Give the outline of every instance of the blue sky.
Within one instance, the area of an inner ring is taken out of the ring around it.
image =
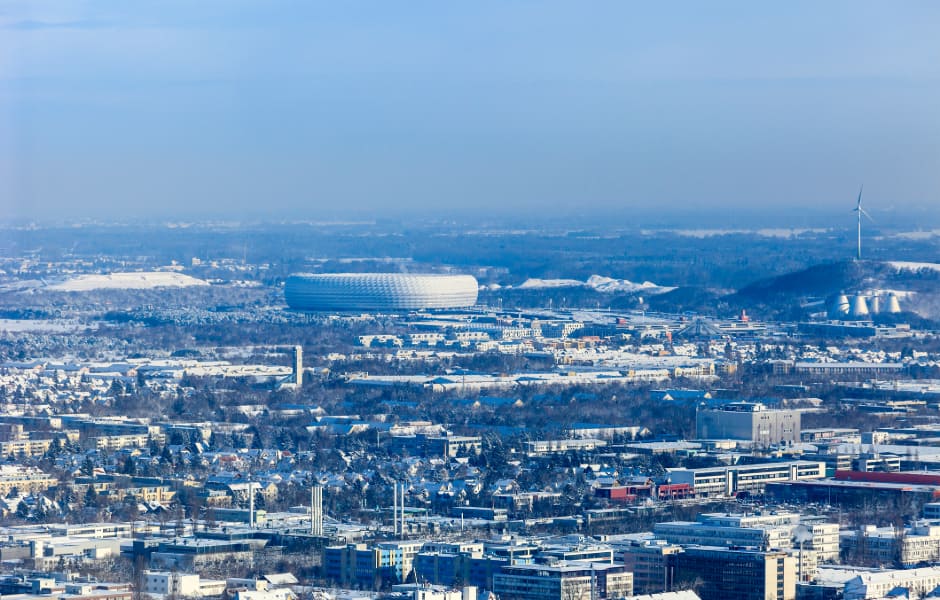
[[[409,214],[585,214],[709,211],[842,209],[864,181],[871,211],[940,210],[940,3],[930,2],[469,2],[87,1],[52,2],[0,1],[0,218],[163,217],[304,218]]]

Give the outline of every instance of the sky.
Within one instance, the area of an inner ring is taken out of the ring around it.
[[[0,0],[0,219],[324,218],[411,215],[519,215],[807,214],[851,208],[861,182],[870,213],[938,216],[940,208],[940,3],[844,1],[532,2],[400,2],[236,0],[87,1]]]

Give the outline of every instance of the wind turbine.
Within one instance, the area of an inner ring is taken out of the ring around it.
[[[863,215],[871,221],[874,222],[872,218],[861,206],[861,201],[863,185],[860,188],[857,200],[857,206],[852,211],[857,213],[857,255],[856,260],[861,261],[861,216]]]

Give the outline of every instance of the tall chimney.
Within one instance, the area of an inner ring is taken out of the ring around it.
[[[311,528],[310,532],[312,535],[323,536],[323,522],[322,499],[322,487],[318,485],[314,485],[311,489]]]
[[[255,525],[255,514],[254,506],[255,502],[254,497],[254,482],[249,482],[248,488],[249,490],[249,526],[252,530]]]
[[[393,483],[393,535],[398,535],[398,485],[397,481]]]
[[[303,351],[302,346],[298,345],[294,347],[294,382],[297,388],[302,387],[303,377]]]
[[[400,533],[403,538],[405,534],[405,485],[403,482],[401,485],[401,500],[400,504],[401,510],[401,517]]]

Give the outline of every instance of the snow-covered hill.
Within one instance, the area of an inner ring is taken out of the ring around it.
[[[630,293],[643,292],[649,294],[665,293],[676,288],[661,286],[648,281],[638,283],[623,279],[616,279],[593,274],[585,281],[570,279],[543,279],[531,278],[519,285],[517,289],[542,289],[572,287],[587,287],[603,293]]]
[[[208,286],[209,282],[179,273],[154,271],[152,272],[121,272],[106,274],[97,274],[81,275],[59,283],[49,285],[44,289],[52,291],[73,292],[113,289],[149,289],[169,287],[181,287]]]

